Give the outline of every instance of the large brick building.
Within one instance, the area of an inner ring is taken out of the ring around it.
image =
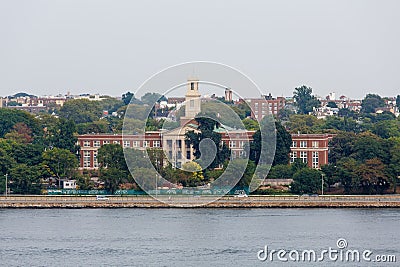
[[[329,141],[335,136],[331,134],[292,134],[292,143],[290,157],[290,162],[293,163],[296,158],[300,159],[310,167],[318,169],[323,165],[328,164],[329,145]]]
[[[93,134],[79,135],[78,142],[81,148],[80,153],[80,168],[89,169],[95,169],[99,167],[97,160],[97,152],[100,147],[105,144],[118,144],[125,148],[132,148],[142,150],[149,148],[162,148],[166,156],[174,166],[181,167],[184,162],[194,160],[193,152],[193,148],[185,142],[185,133],[190,130],[197,131],[196,125],[187,125],[187,126],[169,131],[152,131],[145,134],[129,135],[123,135],[103,134]],[[318,169],[323,165],[328,164],[329,141],[334,137],[330,134],[292,134],[292,143],[290,157],[291,164],[296,158],[300,159],[310,167]],[[253,141],[254,131],[234,130],[228,131],[221,129],[215,131],[221,134],[221,140],[231,149],[233,158],[247,157],[246,150],[249,143]]]
[[[246,100],[251,109],[251,118],[255,119],[259,121],[266,115],[270,114],[275,115],[277,115],[279,111],[285,107],[285,98],[283,97],[272,98],[271,96],[265,96],[261,98],[257,98],[247,99]]]

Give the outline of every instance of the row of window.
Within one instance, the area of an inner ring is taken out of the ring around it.
[[[318,168],[319,166],[319,152],[317,151],[312,151],[312,168]],[[307,151],[300,151],[299,157],[302,161],[304,163],[308,163]],[[291,152],[290,155],[290,162],[293,163],[297,158],[297,153],[295,152]]]
[[[91,156],[90,151],[83,151],[83,167],[86,168],[90,168],[91,166]],[[95,168],[99,167],[99,166],[97,158],[97,151],[93,151],[93,167]]]
[[[229,148],[236,148],[238,143],[238,147],[240,148],[244,148],[246,144],[250,143],[246,141],[229,141]]]
[[[138,148],[140,147],[140,141],[123,141],[123,146],[124,148],[131,147]],[[101,145],[100,141],[96,140],[98,141],[93,141],[93,147],[101,147]],[[145,141],[142,141],[143,147],[150,147],[150,141]],[[153,147],[160,147],[160,141],[156,141],[153,141]],[[84,141],[83,143],[83,147],[90,147],[90,141]],[[104,142],[103,140],[103,145],[108,144],[110,144],[110,141],[106,140]],[[119,141],[113,141],[113,144],[119,144],[120,146],[121,142]]]
[[[299,141],[300,148],[307,148],[307,141]],[[319,141],[312,141],[312,147],[314,148],[318,148],[319,146]],[[297,146],[297,141],[292,141],[292,148],[296,148]]]

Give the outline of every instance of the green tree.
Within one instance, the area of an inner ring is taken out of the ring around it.
[[[268,178],[275,179],[291,179],[293,176],[293,172],[291,166],[292,165],[284,164],[282,165],[277,165],[273,166],[268,174]]]
[[[314,169],[308,168],[303,168],[295,173],[293,177],[293,181],[291,185],[291,190],[293,193],[302,194],[308,193],[309,194],[313,194],[317,193],[321,186],[321,176],[320,172]]]
[[[122,170],[127,170],[127,167],[124,155],[123,149],[120,145],[116,144],[106,144],[104,145],[98,149],[98,153],[97,158],[99,163],[102,168],[114,168]]]
[[[337,104],[335,102],[331,101],[330,100],[327,104],[327,107],[334,108],[338,108]]]
[[[58,180],[60,186],[60,180],[64,178],[69,178],[72,176],[73,172],[78,166],[78,161],[76,156],[68,150],[59,148],[53,148],[43,152],[43,163],[48,166],[50,170],[52,175],[56,176]]]
[[[158,173],[152,168],[146,168],[138,167],[140,168],[135,168],[133,172],[133,176],[142,190],[155,190],[156,188],[156,180],[157,182],[157,187],[160,186],[160,185],[162,181],[158,175]]]
[[[146,94],[141,97],[141,101],[145,104],[149,105],[150,106],[154,106],[155,103],[161,101],[160,99],[163,97],[161,94],[157,93],[153,93],[147,92]]]
[[[354,170],[358,167],[359,163],[353,158],[347,157],[345,157],[337,161],[337,165],[336,172],[345,191],[346,194],[353,193],[357,193],[359,188],[359,184],[357,181],[358,177],[357,176],[354,172]]]
[[[10,132],[5,135],[5,138],[8,139],[16,141],[18,143],[23,143],[25,144],[33,142],[32,131],[25,123],[21,122],[15,124]]]
[[[91,179],[89,175],[83,175],[78,173],[77,172],[73,178],[76,180],[77,188],[80,190],[92,190],[95,188],[95,184],[94,183]]]
[[[217,121],[210,118],[202,117],[198,117],[194,119],[199,123],[199,127],[200,133],[196,133],[193,131],[188,131],[185,135],[186,141],[193,146],[194,151],[194,155],[198,160],[201,156],[200,149],[200,142],[204,139],[208,138],[212,140],[216,146],[216,154],[214,159],[212,163],[207,168],[212,169],[218,167],[218,165],[223,164],[229,157],[230,153],[229,149],[224,142],[221,147],[221,135],[213,130],[220,127]]]
[[[107,120],[99,120],[93,122],[83,123],[76,125],[77,132],[80,134],[99,133],[110,133],[111,131]]]
[[[77,141],[77,137],[75,136],[76,128],[75,124],[72,120],[68,120],[60,118],[58,122],[57,127],[54,131],[52,135],[50,137],[50,143],[53,148],[53,146],[55,147],[68,150],[72,153],[76,153],[79,149],[80,148],[76,145]]]
[[[240,178],[237,183],[236,186],[248,188],[253,177],[255,170],[256,166],[254,162],[250,160],[244,159],[235,159],[231,160],[225,164],[223,173],[218,180],[213,183],[214,186],[221,187],[232,185],[232,181],[234,181]]]
[[[100,166],[100,180],[104,182],[104,188],[109,191],[113,194],[117,190],[121,184],[130,181],[129,177],[127,164],[125,160],[123,148],[117,144],[106,144],[98,149],[98,154],[97,158]]]
[[[43,167],[39,165],[33,166],[29,166],[25,164],[19,164],[10,170],[10,184],[9,184],[11,191],[15,194],[40,194],[41,188],[41,178],[44,173]]]
[[[114,167],[110,167],[108,168],[102,168],[101,170],[99,179],[103,182],[104,182],[104,189],[108,191],[112,194],[117,190],[122,183],[128,182],[128,178],[126,172],[122,170],[118,169]]]
[[[4,145],[5,144],[1,144],[0,149],[0,193],[1,195],[4,191],[5,193],[5,179],[4,175],[10,173],[10,171],[16,164],[15,160],[10,156],[7,150],[8,149],[4,149]],[[2,143],[4,142],[2,142],[0,141]]]
[[[284,121],[288,121],[290,117],[290,116],[294,114],[294,110],[293,112],[292,110],[287,108],[284,108],[279,110],[277,116],[279,120]]]
[[[400,95],[397,95],[396,100],[396,105],[400,110]]]
[[[343,108],[339,110],[338,115],[338,116],[343,117],[351,118],[356,119],[358,118],[358,114],[354,111],[351,110],[347,108]]]
[[[334,137],[330,143],[330,149],[329,162],[334,164],[335,165],[340,159],[349,157],[353,154],[355,141],[356,141],[356,136],[354,133],[350,133],[342,132],[344,133],[340,133]]]
[[[290,115],[290,119],[288,123],[286,123],[286,126],[290,132],[291,133],[314,133],[319,132],[324,122],[311,115],[306,115],[296,114],[291,116]]]
[[[305,168],[309,168],[308,167],[307,163],[303,162],[302,159],[298,158],[297,157],[291,165],[291,169],[293,174]]]
[[[44,149],[40,144],[27,144],[13,143],[12,145],[12,149],[10,152],[10,154],[18,164],[25,164],[29,166],[33,166],[38,165],[42,162],[43,159],[42,156]]]
[[[122,95],[122,99],[125,105],[131,104],[130,103],[132,98],[134,98],[134,94],[128,91],[128,92]]]
[[[353,152],[351,156],[360,162],[364,162],[370,159],[377,158],[384,162],[384,163],[388,163],[390,159],[389,160],[390,155],[389,150],[388,143],[383,140],[377,136],[369,132],[365,132],[358,135],[354,143]]]
[[[17,110],[4,108],[0,108],[0,138],[2,138],[8,133],[13,130],[13,127],[18,123],[22,123],[28,127],[32,132],[33,136],[39,134],[39,127],[36,121],[32,115],[24,111]]]
[[[398,137],[396,138],[391,138],[390,141],[391,144],[390,155],[389,173],[388,177],[391,178],[391,182],[393,186],[393,193],[396,193],[397,191],[398,179],[400,175],[400,138]]]
[[[249,118],[246,118],[242,120],[243,125],[244,125],[246,130],[253,131],[257,131],[259,129],[259,125],[257,121],[253,119]]]
[[[70,100],[65,103],[62,107],[59,112],[60,113],[60,117],[69,120],[73,120],[76,124],[81,123],[92,122],[98,120],[102,115],[102,109],[98,101],[91,101],[87,99],[73,99],[75,100]]]
[[[400,121],[394,120],[391,120],[387,121],[380,121],[374,124],[372,132],[378,136],[384,139],[387,139],[391,137],[399,137],[400,135]]]
[[[292,143],[292,139],[290,134],[286,130],[279,121],[274,121],[275,129],[271,129],[271,123],[269,123],[263,119],[261,122],[261,127],[263,127],[263,133],[260,129],[255,132],[253,136],[253,141],[250,147],[250,160],[254,161],[256,164],[259,162],[259,158],[261,154],[261,149],[264,149],[264,151],[272,151],[271,147],[268,146],[275,145],[275,153],[272,164],[273,166],[283,164],[289,164],[289,159],[290,147]],[[276,136],[270,136],[275,132]],[[274,140],[276,140],[276,144],[272,144]]]
[[[291,134],[286,131],[286,130],[279,121],[275,121],[276,135],[276,150],[274,159],[273,164],[273,166],[283,164],[288,164],[289,162],[289,158],[290,148],[292,144],[292,141]]]
[[[321,171],[325,174],[324,181],[328,186],[328,190],[330,190],[331,186],[335,184],[336,183],[340,182],[340,176],[339,176],[337,171],[337,167],[331,164],[321,165]]]
[[[364,113],[375,113],[375,109],[380,107],[384,107],[385,106],[385,102],[379,95],[375,94],[367,94],[365,98],[362,101],[361,107],[362,106],[361,112]]]
[[[295,103],[298,109],[298,113],[303,114],[308,114],[314,110],[312,109],[320,106],[320,102],[316,97],[312,95],[312,88],[304,85],[303,86],[295,88],[294,95]]]
[[[107,96],[103,96],[104,99],[103,100],[98,102],[99,108],[103,111],[108,111],[109,115],[110,114],[116,111],[123,106],[124,106],[124,102],[121,100],[111,97]]]
[[[188,185],[192,187],[200,185],[200,184],[204,179],[202,168],[198,163],[194,162],[187,162],[182,165],[182,169],[187,172],[189,172],[189,174]]]
[[[381,194],[389,187],[389,183],[388,178],[385,173],[385,166],[378,158],[374,158],[365,161],[365,163],[358,166],[357,167],[354,172],[356,174],[357,180],[358,185],[362,188],[362,194],[371,194],[376,193]]]

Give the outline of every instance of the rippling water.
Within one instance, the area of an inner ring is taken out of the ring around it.
[[[266,245],[274,249],[313,249],[318,250],[336,246],[336,241],[340,238],[345,238],[350,248],[369,249],[381,254],[395,254],[400,262],[400,246],[398,234],[400,223],[400,210],[394,209],[41,209],[0,209],[0,266],[198,266],[302,266],[298,263],[261,262],[257,258],[257,252]],[[323,262],[325,263],[303,263],[303,266],[366,266],[360,264]],[[395,262],[375,266],[399,266]]]

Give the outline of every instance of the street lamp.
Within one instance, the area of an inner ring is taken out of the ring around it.
[[[8,174],[3,175],[5,176],[5,196],[7,199],[8,187]]]
[[[324,193],[324,178],[325,174],[323,172],[321,175],[321,190],[322,196]]]
[[[157,183],[158,185],[157,177],[158,179],[158,174],[156,174],[155,177],[155,187],[156,193],[155,191],[156,197],[157,199],[158,192],[158,188]]]

